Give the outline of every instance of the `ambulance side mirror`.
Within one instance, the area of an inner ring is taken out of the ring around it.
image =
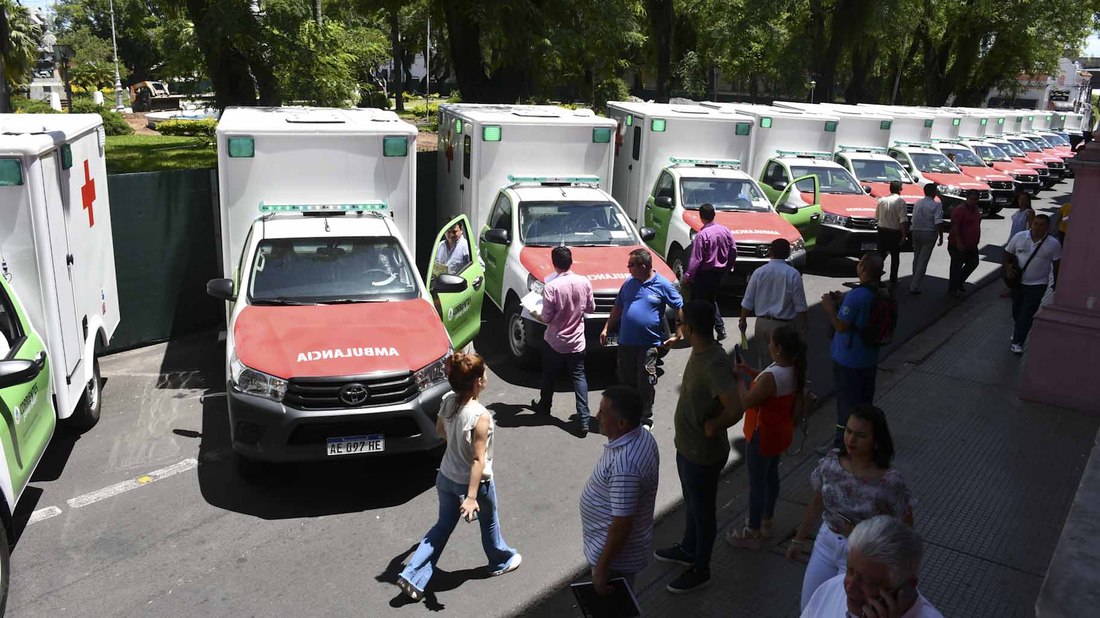
[[[236,300],[234,289],[234,282],[230,279],[221,278],[208,280],[206,289],[208,295],[218,299],[231,302]]]
[[[787,203],[777,205],[776,209],[778,213],[783,214],[789,214],[793,215],[798,213],[798,208],[794,205]]]
[[[32,380],[39,374],[43,367],[45,362],[45,356],[41,354],[40,358],[33,360],[12,360],[0,361],[0,389],[27,383]]]
[[[774,189],[778,191],[782,191],[786,189],[788,185],[787,181],[778,180],[773,182],[770,186]]]
[[[508,230],[496,228],[486,230],[483,236],[483,240],[490,243],[504,245],[510,244],[510,235]]]
[[[654,205],[661,208],[667,209],[671,209],[673,206],[672,198],[668,196],[659,196],[654,199]]]
[[[863,185],[862,188],[865,194],[870,194],[872,190],[872,187],[868,185]]]
[[[431,284],[431,290],[432,294],[460,293],[467,289],[467,281],[462,277],[455,275],[444,273],[434,277]]]
[[[642,241],[648,241],[654,239],[656,236],[656,232],[653,228],[647,227],[642,227],[639,231]]]

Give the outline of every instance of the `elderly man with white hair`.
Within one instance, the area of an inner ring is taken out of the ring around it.
[[[802,614],[802,618],[944,618],[917,589],[918,579],[923,550],[921,537],[902,521],[888,515],[880,515],[860,522],[849,535],[847,571],[827,581],[816,590]]]

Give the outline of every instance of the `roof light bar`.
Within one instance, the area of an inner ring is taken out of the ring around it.
[[[259,203],[259,211],[265,213],[290,212],[367,212],[387,211],[388,207],[385,202],[378,201],[353,204],[328,204],[324,203],[312,204],[268,204],[263,202]]]
[[[961,138],[932,138],[932,143],[959,143],[961,140]]]
[[[839,145],[837,148],[838,151],[861,152],[876,153],[886,154],[887,148],[882,147],[847,145]]]
[[[513,183],[538,183],[542,184],[575,183],[585,183],[594,184],[600,182],[600,177],[591,175],[587,176],[534,176],[514,175],[510,174],[507,179]]]
[[[741,163],[740,159],[706,159],[698,158],[670,157],[669,160],[673,165],[698,166],[719,167],[727,167],[735,169],[740,169]]]
[[[820,151],[808,151],[786,150],[777,150],[776,153],[780,156],[789,156],[801,158],[826,159],[831,159],[831,153]]]
[[[894,146],[905,146],[928,147],[932,147],[932,144],[930,142],[910,141],[898,141],[894,142]]]

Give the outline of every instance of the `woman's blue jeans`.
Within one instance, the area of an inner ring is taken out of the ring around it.
[[[759,529],[763,519],[772,519],[779,491],[779,478],[778,469],[780,456],[762,456],[759,452],[760,429],[758,428],[746,449],[746,458],[750,492],[749,493],[749,513],[748,528]]]
[[[400,576],[409,582],[418,590],[424,591],[433,574],[433,570],[460,518],[460,506],[468,488],[466,483],[455,483],[439,472],[435,481],[439,500],[439,514],[437,523],[429,530],[411,557]],[[492,572],[505,569],[518,552],[507,546],[500,533],[495,486],[494,481],[490,480],[479,484],[477,500],[480,510],[478,514],[483,548],[488,559],[488,570]]]

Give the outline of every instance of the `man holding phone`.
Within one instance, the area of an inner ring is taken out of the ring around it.
[[[923,552],[923,540],[913,529],[900,520],[888,515],[880,515],[860,522],[849,535],[847,571],[825,582],[814,593],[802,614],[802,618],[846,618],[850,616],[865,618],[944,618],[919,591],[917,586]]]

